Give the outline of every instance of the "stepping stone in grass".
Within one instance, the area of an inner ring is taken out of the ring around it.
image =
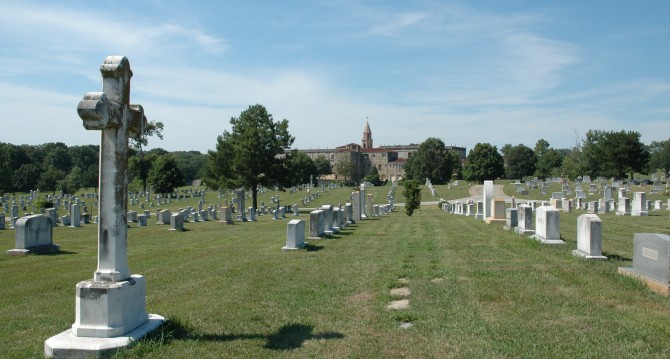
[[[387,309],[392,310],[396,310],[409,309],[409,300],[407,299],[402,299],[404,300],[392,301],[388,306],[387,304]]]
[[[405,297],[410,296],[411,292],[409,288],[403,287],[399,288],[394,288],[390,290],[390,294],[393,296],[398,296]]]

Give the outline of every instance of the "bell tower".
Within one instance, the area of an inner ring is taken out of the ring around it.
[[[366,119],[366,123],[365,128],[363,133],[362,144],[363,149],[373,148],[373,143],[372,136],[368,121]]]

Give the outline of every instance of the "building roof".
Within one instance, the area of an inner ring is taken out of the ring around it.
[[[388,150],[383,148],[365,148],[360,150],[362,151],[360,152],[367,153],[385,153],[392,152]]]

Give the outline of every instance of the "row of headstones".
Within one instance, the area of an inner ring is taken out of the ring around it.
[[[310,217],[309,238],[315,239],[335,234],[347,226],[368,217],[378,217],[388,215],[391,211],[391,204],[379,205],[373,205],[373,208],[369,215],[365,217],[359,216],[357,220],[354,212],[362,210],[356,207],[351,203],[346,203],[343,209],[341,205],[336,206],[330,205],[324,205],[319,209],[314,210],[310,212]],[[286,246],[281,249],[286,250],[293,250],[302,248],[307,244],[305,241],[305,223],[303,220],[293,219],[287,225],[287,233]]]
[[[58,218],[56,209],[48,209],[46,215],[41,214],[25,216],[20,218],[15,217],[11,224],[16,229],[15,236],[15,248],[7,252],[11,255],[21,255],[33,252],[53,252],[59,250],[59,246],[53,244],[53,227],[56,227]],[[176,231],[184,231],[184,224],[190,221],[195,222],[214,220],[218,220],[216,206],[209,206],[209,208],[198,211],[191,207],[181,209],[176,213],[172,213],[168,210],[160,210],[156,212],[157,225],[169,225],[169,230]],[[137,223],[141,227],[147,226],[147,220],[152,216],[149,210],[145,210],[143,214],[139,214],[135,211],[129,211],[127,215],[128,223]],[[69,216],[61,217],[63,224],[73,227],[80,227],[78,205],[74,204],[72,208],[72,214],[71,223]],[[232,207],[222,206],[223,219],[222,223],[233,224]],[[275,219],[286,218],[285,207],[280,207],[275,213]],[[0,214],[0,229],[4,229],[5,220],[4,214]],[[299,216],[298,208],[295,204],[292,208],[294,216]],[[250,208],[250,219],[255,221],[254,209]],[[83,216],[85,223],[89,223],[87,216]],[[93,216],[93,223],[97,223],[97,216]]]
[[[639,279],[651,289],[664,295],[670,296],[670,236],[656,233],[636,233],[634,236],[633,267],[629,268],[619,267],[619,273]],[[535,215],[535,225],[533,229],[533,206],[524,204],[517,207],[506,209],[506,221],[504,229],[513,230],[518,234],[527,236],[529,235],[546,244],[565,244],[560,238],[560,211],[552,206],[541,206],[536,208]],[[589,259],[608,259],[602,255],[602,221],[595,213],[578,215],[577,222],[577,249],[572,251],[573,255]],[[449,209],[448,204],[442,204],[445,210]],[[492,205],[494,211],[497,206]]]
[[[380,217],[391,213],[394,209],[394,201],[395,191],[398,186],[395,181],[391,187],[387,196],[389,203],[381,205],[375,205],[373,200],[374,198],[372,194],[366,194],[366,188],[368,185],[364,183],[360,185],[359,191],[352,191],[351,196],[352,202],[345,204],[344,209],[341,204],[335,207],[331,205],[324,205],[319,209],[314,210],[310,212],[310,225],[309,238],[317,238],[339,232],[340,229],[370,217]],[[282,249],[289,250],[302,248],[305,244],[304,240],[305,226],[304,221],[300,220],[293,220],[288,223],[286,246]]]
[[[509,217],[506,207],[506,202],[502,199],[492,199],[490,207],[491,215],[485,219],[483,201],[474,202],[472,199],[464,203],[458,201],[451,203],[444,201],[442,203],[442,210],[450,213],[468,216],[474,216],[478,219],[484,220],[489,223],[497,221],[502,221]],[[551,200],[542,202],[532,201],[527,202],[532,209],[536,209],[540,206],[548,206],[566,212],[571,212],[573,208],[587,210],[590,214],[607,213],[615,208],[614,201],[603,201],[605,200],[586,202],[578,198],[574,201],[566,198],[558,199],[552,198]],[[616,215],[646,216],[651,207],[651,201],[645,201],[645,192],[636,192],[632,207],[630,200],[624,197],[620,199],[619,204],[616,208]],[[654,209],[658,210],[662,209],[662,201],[655,201]],[[517,205],[513,198],[512,209],[516,209]],[[670,200],[668,200],[668,208],[670,208]]]
[[[59,222],[66,226],[76,227],[80,227],[82,222],[86,224],[90,223],[90,215],[86,212],[87,210],[84,202],[82,206],[84,212],[83,214],[79,204],[74,204],[70,205],[70,212],[66,215],[60,218],[58,216],[56,208],[46,208],[43,214],[51,219],[52,226],[57,226]],[[16,223],[20,217],[18,213],[18,206],[14,205],[11,210],[9,218],[10,229],[15,229]],[[0,230],[4,230],[6,227],[6,220],[4,212],[0,212]],[[25,214],[23,217],[29,216],[33,214]]]
[[[505,202],[501,199],[493,199],[491,206],[492,216],[487,219],[487,224],[496,221],[505,221],[504,229],[511,230],[520,235],[531,236],[545,244],[564,244],[560,237],[560,211],[556,208],[548,205],[536,206],[529,204],[522,204],[514,208],[505,208]],[[583,214],[578,217],[577,233],[578,251],[574,254],[589,258],[596,258],[603,259],[601,250],[602,246],[602,223],[596,214]],[[442,203],[443,209],[449,213],[451,209],[448,203]],[[500,214],[504,212],[504,217]]]
[[[582,183],[588,183],[589,185],[588,191],[590,196],[596,193],[603,193],[605,199],[612,199],[612,191],[616,189],[620,190],[631,191],[630,183],[623,184],[622,181],[611,179],[611,185],[603,178],[599,178],[597,182],[591,182],[589,177],[588,181],[583,181],[578,178],[574,184],[574,192],[577,198],[586,198],[586,193],[582,187]],[[549,186],[549,182],[540,182],[536,179],[527,181],[525,186],[518,180],[514,182],[516,193],[519,193],[523,195],[528,195],[528,191],[526,189],[526,185],[530,188],[540,188],[540,195],[546,195]],[[573,191],[567,182],[556,179],[553,181],[562,183],[562,192],[569,196],[573,195]],[[655,180],[653,183],[653,187],[651,190],[651,194],[659,193],[662,189],[660,180]]]

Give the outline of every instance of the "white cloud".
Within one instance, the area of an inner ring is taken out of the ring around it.
[[[375,25],[370,29],[370,33],[386,36],[395,36],[406,28],[411,26],[428,17],[427,13],[415,12],[411,12],[407,13],[402,13],[394,14],[388,18],[384,18],[382,23]]]

